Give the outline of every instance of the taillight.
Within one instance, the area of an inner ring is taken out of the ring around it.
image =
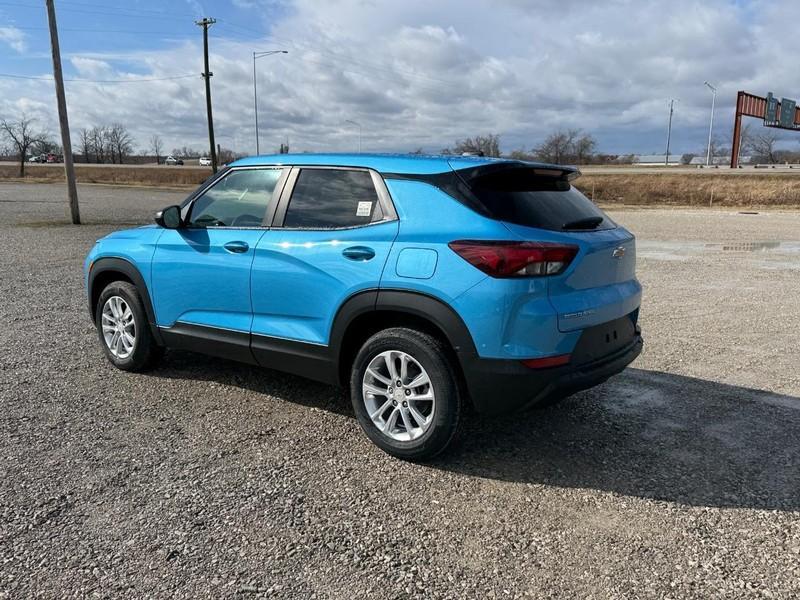
[[[578,246],[542,242],[486,241],[460,240],[449,243],[451,249],[468,262],[482,271],[495,278],[534,277],[553,275],[563,272],[574,258],[578,251]]]

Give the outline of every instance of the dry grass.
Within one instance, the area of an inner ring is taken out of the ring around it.
[[[664,206],[700,206],[771,207],[800,208],[800,177],[792,174],[755,174],[751,175],[697,174],[612,174],[585,174],[576,181],[576,186],[597,203],[605,205],[614,204]]]
[[[629,174],[607,173],[585,174],[576,181],[577,187],[599,204],[607,205],[618,204],[648,206],[708,206],[800,208],[800,176],[791,174],[755,174],[635,173]],[[194,187],[210,176],[210,169],[190,168],[174,168],[163,166],[112,166],[76,165],[77,180],[82,183],[93,183],[166,187]],[[29,164],[26,168],[26,181],[64,181],[64,168]],[[3,164],[0,168],[0,179],[16,179],[18,165]]]
[[[117,185],[141,185],[162,187],[177,186],[196,186],[211,175],[211,169],[199,168],[178,168],[163,166],[123,166],[119,167],[75,164],[77,182],[82,183],[97,183]],[[59,181],[64,181],[65,177],[63,167],[32,165],[26,165],[26,180],[42,182]],[[2,164],[0,168],[0,179],[18,179],[18,165]]]

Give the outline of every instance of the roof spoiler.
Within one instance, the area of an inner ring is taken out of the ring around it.
[[[567,182],[571,182],[580,176],[581,172],[575,167],[559,165],[541,164],[518,161],[500,161],[479,166],[462,169],[454,169],[464,182],[469,184],[480,178],[510,171],[515,172],[522,170],[530,171],[537,176],[557,178]]]

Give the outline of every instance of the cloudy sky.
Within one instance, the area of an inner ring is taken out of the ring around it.
[[[800,3],[796,0],[261,0],[81,0],[56,0],[72,130],[116,121],[126,124],[142,148],[153,133],[161,134],[167,149],[183,146],[206,147],[201,31],[192,21],[202,15],[219,19],[210,30],[212,85],[217,142],[242,152],[254,152],[252,51],[283,49],[289,52],[257,61],[262,151],[273,151],[287,138],[293,151],[355,151],[359,132],[348,120],[362,124],[364,151],[438,151],[460,137],[499,132],[503,151],[536,146],[548,132],[561,128],[580,128],[595,135],[601,151],[612,153],[664,153],[669,98],[676,98],[672,151],[699,152],[705,147],[712,94],[702,83],[707,79],[718,87],[715,132],[729,138],[737,89],[800,99],[800,71],[790,58],[800,54]],[[41,128],[57,131],[46,15],[43,0],[0,0],[0,117],[14,118],[23,113],[36,118]]]

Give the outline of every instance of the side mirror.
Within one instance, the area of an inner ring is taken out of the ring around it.
[[[155,218],[155,222],[160,226],[169,229],[178,229],[182,224],[181,220],[180,207],[175,205],[166,208],[156,213]]]

